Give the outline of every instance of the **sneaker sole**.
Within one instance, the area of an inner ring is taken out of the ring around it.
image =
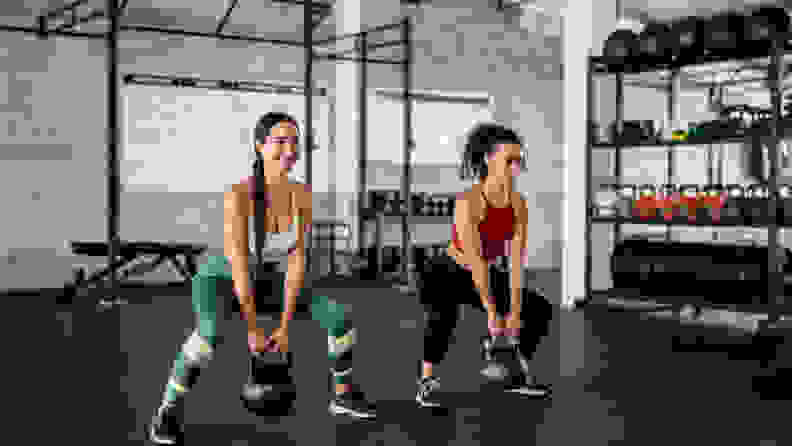
[[[165,439],[159,437],[155,434],[153,425],[149,425],[147,429],[148,433],[148,440],[152,443],[158,445],[175,445],[179,443],[177,440],[173,440]]]
[[[423,400],[418,396],[416,396],[416,401],[421,407],[428,408],[438,408],[442,406],[438,403],[430,403]]]
[[[527,389],[521,388],[516,389],[506,389],[505,392],[510,393],[514,393],[522,395],[531,396],[543,397],[548,396],[550,392],[547,390]]]
[[[376,418],[376,414],[362,412],[347,408],[331,403],[329,407],[330,413],[334,415],[350,415],[359,418],[365,419],[369,419]]]

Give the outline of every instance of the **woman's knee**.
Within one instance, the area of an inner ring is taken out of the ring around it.
[[[318,322],[323,329],[327,330],[330,337],[338,338],[342,338],[346,336],[354,336],[354,332],[352,312],[351,306],[336,301],[325,296],[317,296],[312,299],[310,307],[311,318]]]

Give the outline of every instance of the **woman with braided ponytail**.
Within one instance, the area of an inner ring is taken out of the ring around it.
[[[192,281],[192,302],[197,321],[197,328],[184,344],[175,361],[162,403],[149,427],[149,437],[155,444],[179,444],[182,440],[181,408],[183,399],[194,386],[199,374],[210,362],[220,342],[219,323],[227,319],[227,311],[239,310],[246,321],[253,372],[247,387],[252,389],[251,394],[266,392],[267,376],[256,376],[256,370],[267,370],[256,366],[258,353],[268,351],[289,352],[290,322],[296,313],[307,312],[328,332],[328,341],[335,395],[330,404],[330,412],[360,418],[375,418],[375,409],[352,380],[352,350],[357,338],[348,307],[327,297],[310,293],[310,287],[305,287],[305,252],[310,240],[312,197],[309,186],[292,181],[288,175],[299,157],[298,146],[299,133],[297,121],[291,116],[281,113],[268,113],[258,120],[255,130],[254,150],[256,157],[253,175],[232,186],[225,196],[224,256],[210,257]],[[257,314],[280,314],[280,326],[270,336],[258,325]],[[231,299],[220,293],[222,289],[234,289],[236,297]]]
[[[461,178],[476,181],[471,188],[457,196],[451,242],[445,255],[434,258],[426,265],[419,293],[426,317],[422,374],[416,399],[419,405],[426,407],[440,406],[441,402],[435,391],[439,386],[435,368],[444,358],[458,318],[459,306],[464,303],[487,313],[489,340],[506,336],[520,358],[521,367],[500,383],[505,391],[531,395],[545,396],[549,389],[545,386],[536,384],[527,370],[527,359],[531,358],[541,339],[547,334],[552,312],[550,305],[539,292],[524,288],[523,269],[527,238],[527,207],[524,198],[514,190],[513,181],[526,166],[522,140],[514,131],[496,124],[479,124],[468,135],[460,170]],[[500,258],[511,260],[511,272],[501,271],[495,265]]]

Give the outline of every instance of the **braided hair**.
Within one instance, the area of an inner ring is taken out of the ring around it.
[[[492,123],[482,123],[473,128],[468,135],[465,145],[459,174],[462,180],[478,179],[483,181],[488,176],[487,161],[487,157],[495,151],[497,144],[515,144],[523,146],[523,139],[513,130],[498,124]],[[525,168],[525,157],[522,158],[523,168]]]
[[[256,149],[256,145],[264,143],[270,135],[271,129],[283,122],[289,123],[296,127],[299,133],[299,126],[295,118],[285,113],[279,112],[270,112],[260,117],[254,129],[254,139],[253,148],[256,160],[253,164],[253,174],[255,182],[254,213],[255,229],[261,229],[265,228],[266,222],[265,217],[270,203],[266,191],[266,184],[264,174],[264,162],[261,153]],[[261,234],[256,234],[255,241],[256,256],[260,266],[257,272],[265,273],[262,262],[264,249],[264,244],[266,237],[266,231]]]

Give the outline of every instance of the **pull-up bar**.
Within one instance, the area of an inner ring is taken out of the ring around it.
[[[256,81],[232,80],[218,80],[193,77],[152,74],[129,73],[123,76],[123,83],[149,86],[182,87],[217,90],[238,91],[252,92],[270,94],[290,94],[301,95],[305,94],[304,87],[300,86]],[[314,89],[313,94],[317,96],[325,96],[328,92],[323,88]]]
[[[402,60],[397,60],[381,59],[365,57],[355,57],[343,56],[335,54],[315,54],[314,57],[320,60],[341,61],[345,61],[365,63],[380,64],[401,65],[406,62]]]
[[[404,21],[393,23],[370,28],[359,32],[343,34],[331,37],[332,38],[312,42],[317,46],[323,46],[332,43],[336,42],[343,39],[355,37],[360,37],[361,35],[390,30],[400,28],[404,26]]]

